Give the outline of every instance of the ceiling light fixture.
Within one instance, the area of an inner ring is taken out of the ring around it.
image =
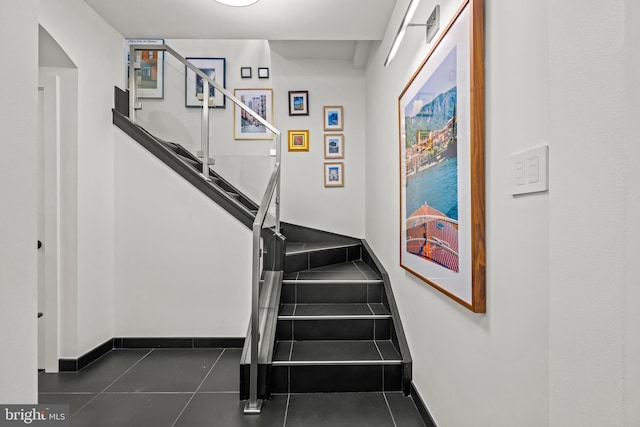
[[[236,7],[240,7],[249,6],[258,2],[260,0],[214,0],[217,2],[226,5]]]

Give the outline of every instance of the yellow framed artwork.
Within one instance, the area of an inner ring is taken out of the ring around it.
[[[288,130],[288,151],[302,151],[304,152],[309,151],[309,130]]]

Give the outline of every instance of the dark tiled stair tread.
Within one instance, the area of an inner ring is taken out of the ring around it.
[[[366,277],[363,273],[354,271],[352,272],[333,272],[329,271],[321,272],[316,272],[309,270],[305,271],[302,271],[295,274],[287,275],[283,278],[285,282],[299,281],[329,281],[338,283],[349,282],[357,282],[380,281],[380,279],[372,277]]]
[[[343,240],[345,241],[327,242],[287,242],[286,247],[286,253],[287,255],[307,252],[311,252],[324,250],[338,248],[342,248],[358,246],[361,243],[358,241]]]
[[[308,317],[314,317],[321,318],[324,316],[357,317],[368,316],[389,316],[389,311],[381,304],[368,304],[363,303],[359,304],[282,304],[280,309],[279,316]]]
[[[287,281],[296,280],[334,280],[338,281],[351,280],[380,280],[379,276],[362,260],[341,263],[310,269],[288,274],[283,278]]]
[[[281,362],[288,363],[315,362],[316,364],[329,363],[372,362],[400,362],[401,358],[390,341],[296,341],[292,342],[288,341],[278,341],[274,357],[274,364]],[[381,342],[385,351],[378,349]]]

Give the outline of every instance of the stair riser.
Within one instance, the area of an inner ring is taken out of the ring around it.
[[[303,393],[326,392],[361,392],[398,391],[402,390],[402,365],[307,365],[303,366],[272,366],[273,393]]]
[[[283,283],[281,303],[286,304],[336,303],[383,303],[383,285],[380,283],[352,283],[348,284],[334,283]]]
[[[293,273],[313,268],[322,267],[333,264],[353,261],[361,259],[362,253],[362,246],[353,246],[351,247],[339,248],[317,251],[293,254],[287,255],[285,259],[285,274]]]
[[[320,320],[281,320],[278,321],[276,336],[279,341],[328,340],[390,340],[392,327],[391,319],[342,319]]]

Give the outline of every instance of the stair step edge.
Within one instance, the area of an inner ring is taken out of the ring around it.
[[[370,314],[366,315],[278,315],[278,320],[349,320],[372,319],[391,319],[393,315],[389,314]]]
[[[349,248],[361,246],[361,242],[356,242],[352,243],[345,243],[327,244],[327,246],[322,246],[316,247],[291,250],[286,250],[286,256],[302,254],[316,252],[320,252],[328,250]]]
[[[383,283],[383,279],[341,279],[338,278],[334,279],[283,279],[283,284],[320,284],[324,283],[329,284],[370,284]]]
[[[404,362],[400,359],[374,360],[364,359],[366,360],[331,360],[301,361],[288,361],[272,360],[272,366],[314,366],[323,365],[321,366],[352,365],[399,365]]]

